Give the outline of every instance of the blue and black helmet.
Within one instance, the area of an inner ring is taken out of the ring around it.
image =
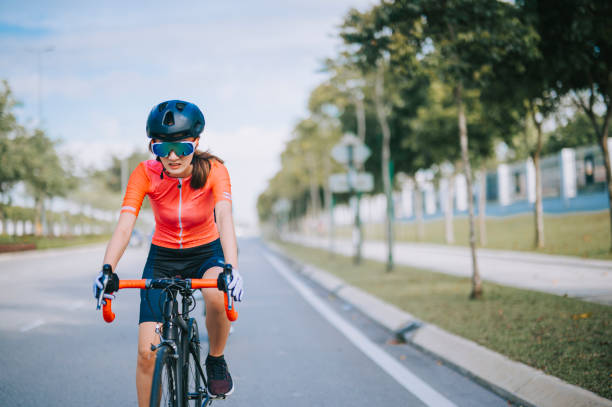
[[[198,137],[203,130],[205,125],[204,115],[201,111],[195,104],[179,100],[169,100],[159,104],[152,109],[148,117],[147,122],[146,129],[148,137],[163,140],[174,140],[192,137]]]

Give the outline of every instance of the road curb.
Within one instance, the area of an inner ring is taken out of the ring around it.
[[[425,324],[410,314],[374,296],[348,284],[341,279],[311,265],[300,262],[287,255],[282,249],[270,242],[265,242],[268,248],[291,265],[293,269],[303,274],[325,289],[346,301],[373,320],[418,348],[440,359],[462,373],[467,375],[496,393],[518,405],[533,407],[612,407],[612,401],[519,362],[514,361],[500,354],[471,341],[448,332],[432,324]]]

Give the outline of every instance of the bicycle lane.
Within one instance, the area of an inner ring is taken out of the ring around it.
[[[241,242],[240,268],[244,271],[247,296],[240,308],[240,315],[226,353],[236,384],[236,392],[226,402],[225,406],[240,405],[345,406],[398,405],[425,406],[507,406],[508,402],[431,358],[408,346],[389,343],[390,334],[352,308],[327,294],[288,269],[276,258],[265,250],[260,240],[251,239]]]

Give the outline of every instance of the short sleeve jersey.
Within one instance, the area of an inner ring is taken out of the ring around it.
[[[225,165],[214,159],[210,159],[211,166],[204,188],[194,189],[190,186],[191,176],[186,178],[173,178],[164,173],[162,177],[163,165],[155,160],[142,161],[132,173],[129,179],[122,207],[120,212],[128,212],[138,215],[145,195],[148,195],[154,214],[156,224],[152,244],[168,248],[188,248],[206,244],[220,237],[214,219],[214,206],[219,202],[224,200],[231,201],[231,187],[229,175]]]

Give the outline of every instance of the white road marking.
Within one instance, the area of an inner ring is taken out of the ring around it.
[[[19,331],[23,333],[29,331],[45,324],[45,321],[42,319],[37,319],[23,326]]]
[[[361,351],[411,393],[429,406],[436,407],[456,407],[456,405],[432,388],[403,365],[398,362],[368,338],[338,315],[335,311],[315,295],[310,288],[296,278],[288,268],[280,260],[265,252],[265,257],[275,268],[303,297],[313,307]]]

